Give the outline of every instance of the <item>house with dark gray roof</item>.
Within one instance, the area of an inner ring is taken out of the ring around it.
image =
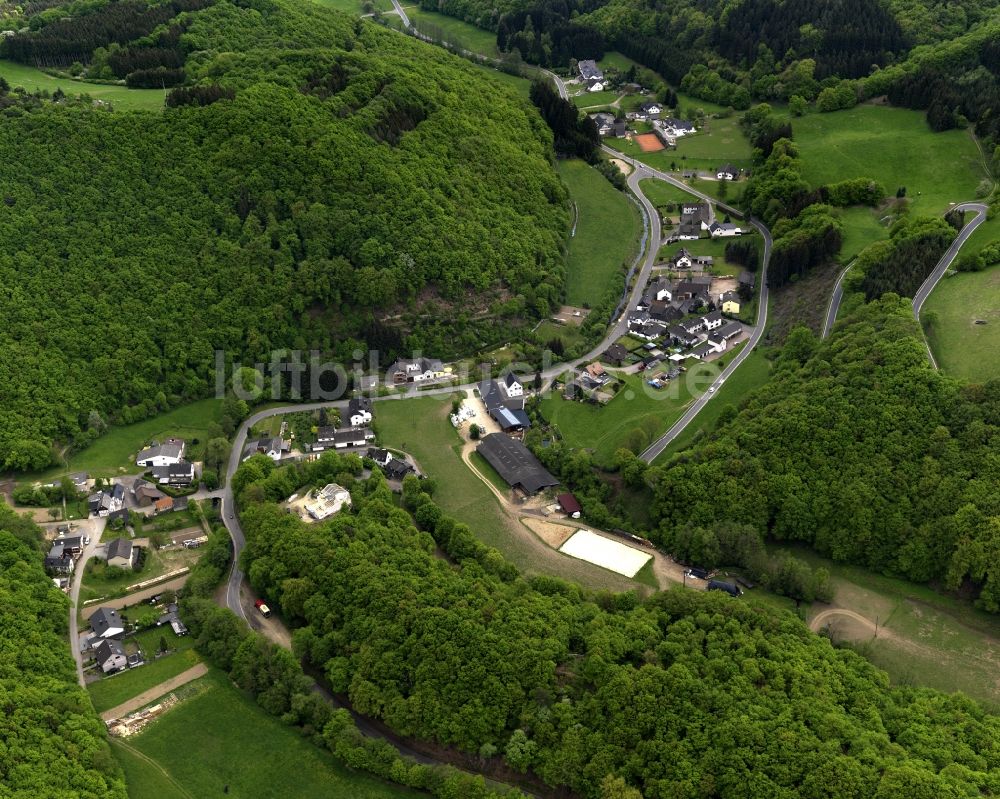
[[[577,66],[581,79],[585,81],[599,80],[603,79],[603,72],[597,65],[595,60],[591,59],[579,60]]]
[[[119,615],[116,609],[105,607],[100,607],[89,617],[89,624],[95,635],[100,638],[110,638],[119,637],[124,634],[125,629],[124,624]]]
[[[57,542],[51,548],[44,561],[44,567],[48,573],[58,575],[67,575],[72,573],[75,563],[71,554],[66,550],[62,544]]]
[[[102,641],[95,649],[95,659],[97,664],[105,674],[113,673],[124,669],[128,667],[128,660],[124,648],[117,640],[108,639]]]
[[[154,467],[152,471],[153,476],[157,483],[162,485],[181,486],[190,486],[195,480],[195,468],[193,463],[183,461],[178,463]]]
[[[135,553],[134,548],[130,540],[123,538],[116,538],[107,544],[107,560],[108,566],[112,566],[124,569],[131,569],[133,565]]]
[[[477,450],[511,487],[527,494],[534,494],[544,488],[558,485],[558,480],[551,475],[523,443],[502,433],[492,433],[483,438]]]

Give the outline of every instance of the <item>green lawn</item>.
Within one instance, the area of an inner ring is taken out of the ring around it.
[[[407,15],[418,30],[436,39],[441,38],[451,45],[492,58],[497,58],[496,34],[450,16],[415,7],[406,9]]]
[[[642,374],[623,376],[624,385],[615,397],[605,406],[563,399],[561,394],[553,394],[542,401],[541,409],[546,420],[557,427],[559,432],[570,446],[591,450],[598,465],[610,465],[617,450],[630,444],[633,436],[642,447],[661,435],[675,422],[694,395],[700,395],[708,386],[719,370],[715,364],[688,360],[688,371],[659,391],[646,385]],[[661,371],[657,368],[650,376]]]
[[[665,206],[694,201],[697,199],[689,193],[678,187],[665,181],[654,179],[644,179],[639,182],[639,187],[642,192],[657,208],[662,210]],[[677,214],[676,207],[671,213]]]
[[[845,265],[855,258],[862,250],[870,244],[888,237],[888,228],[879,221],[879,210],[861,206],[854,206],[849,208],[837,209],[836,214],[843,224],[843,243],[838,257],[841,263]]]
[[[492,80],[514,90],[517,95],[527,100],[529,96],[532,81],[528,78],[518,76],[507,73],[495,68],[484,65],[476,64],[469,62],[472,67],[478,70]]]
[[[109,578],[105,576],[106,566],[103,561],[92,559],[87,565],[80,591],[80,602],[102,597],[121,596],[127,586],[152,579],[185,566],[192,566],[200,555],[200,550],[181,548],[160,552],[154,547],[148,547],[143,569],[139,572],[130,572],[123,576]],[[102,541],[109,541],[120,536],[120,532],[106,531],[102,536]]]
[[[715,398],[705,406],[695,419],[666,449],[656,461],[662,462],[674,454],[687,448],[699,433],[712,431],[715,427],[716,421],[726,406],[730,405],[737,406],[747,394],[764,384],[769,379],[770,363],[759,349],[749,355],[743,363],[725,382]]]
[[[116,110],[144,110],[159,111],[164,107],[165,91],[158,89],[130,89],[124,86],[89,83],[68,78],[56,78],[32,67],[0,59],[0,76],[6,79],[13,88],[21,87],[30,92],[39,91],[53,92],[60,88],[68,95],[89,94],[94,100],[98,99],[111,103]]]
[[[623,193],[614,188],[598,171],[579,159],[558,162],[559,174],[569,189],[571,199],[576,205],[578,216],[575,234],[569,241],[567,292],[567,302],[572,305],[592,305],[598,302],[613,284],[614,279],[624,265],[630,262],[636,254],[642,227],[639,213]]]
[[[129,799],[148,799],[152,797],[159,799],[191,799],[191,795],[180,790],[156,768],[131,751],[131,743],[112,738],[110,742],[114,756],[124,771]]]
[[[662,260],[673,256],[682,248],[696,256],[712,256],[714,260],[713,265],[713,271],[719,274],[737,274],[743,268],[734,264],[727,264],[725,257],[726,246],[733,239],[714,238],[707,237],[692,241],[679,241],[665,246],[661,249],[659,257]],[[758,247],[762,249],[762,242],[758,241]]]
[[[534,332],[537,341],[544,344],[555,338],[561,339],[565,347],[569,348],[581,342],[583,339],[579,326],[557,323],[550,320],[543,320],[536,328]]]
[[[330,8],[353,15],[361,15],[363,11],[364,0],[311,0],[316,4],[326,8]],[[387,12],[393,9],[392,3],[388,0],[374,0],[373,4],[375,8],[383,12]]]
[[[599,67],[603,70],[611,68],[615,68],[623,72],[627,71],[631,67],[643,68],[641,64],[616,51],[605,53],[605,56],[597,62]]]
[[[346,769],[340,762],[258,707],[254,702],[236,689],[222,673],[214,670],[199,681],[203,690],[169,711],[140,734],[128,739],[127,744],[153,760],[190,794],[196,797],[222,796],[226,785],[230,799],[391,799],[420,795]],[[161,777],[152,766],[134,757],[123,761],[127,776],[136,780],[138,786],[155,785]],[[136,799],[160,795],[134,791],[130,781],[130,795]],[[116,756],[121,754],[121,747],[115,747]]]
[[[923,306],[923,315],[934,313],[938,319],[929,329],[929,339],[935,358],[943,372],[951,376],[975,382],[984,382],[989,379],[1000,377],[1000,265],[977,273],[960,273],[945,277],[940,281]],[[976,320],[986,320],[986,325],[975,324]]]
[[[578,95],[571,95],[570,100],[579,108],[595,109],[599,107],[610,106],[622,95],[615,91],[586,92]]]
[[[668,172],[689,170],[712,171],[724,163],[731,163],[737,167],[746,168],[751,166],[750,157],[739,157],[745,150],[743,145],[735,141],[732,135],[717,131],[716,133],[698,134],[678,140],[676,150],[662,150],[644,153],[638,145],[625,139],[608,140],[609,146],[657,169]],[[718,180],[698,180],[694,186],[699,190],[718,197]],[[724,191],[728,202],[735,203],[742,190],[742,184],[727,182]],[[710,141],[717,134],[731,143],[724,146]]]
[[[740,125],[738,116],[734,115],[723,119],[707,118],[704,122],[704,127],[694,134],[678,139],[676,155],[698,163],[710,163],[716,167],[731,163],[740,167],[749,166],[751,157],[751,146]]]
[[[123,473],[136,473],[134,457],[145,443],[153,439],[161,439],[172,436],[184,438],[189,442],[195,438],[205,441],[210,423],[220,421],[222,414],[222,400],[208,399],[191,403],[155,417],[128,426],[112,428],[84,450],[71,455],[65,467],[53,467],[44,472],[25,476],[28,481],[40,480],[44,482],[65,474],[80,471],[90,472],[91,477],[109,477]]]
[[[800,153],[804,178],[814,186],[857,177],[870,177],[882,183],[889,194],[894,195],[898,187],[905,186],[914,212],[927,215],[939,215],[947,211],[950,203],[972,200],[977,186],[984,174],[979,152],[968,131],[958,130],[935,133],[930,130],[922,112],[884,106],[862,105],[852,109],[829,113],[814,113],[793,120],[794,138]]]
[[[451,404],[450,397],[423,397],[397,401],[380,402],[376,408],[375,421],[380,444],[408,452],[414,456],[423,470],[437,482],[435,501],[454,518],[469,525],[473,532],[487,545],[495,547],[524,572],[531,574],[551,574],[595,589],[624,590],[637,587],[636,583],[613,573],[556,551],[543,544],[526,528],[505,514],[489,489],[461,460],[460,451],[461,438],[447,419]]]
[[[168,679],[172,678],[200,662],[200,656],[191,648],[192,642],[188,640],[178,652],[149,661],[145,665],[102,679],[87,686],[95,708],[99,712],[113,708]],[[171,646],[174,646],[177,639],[169,628],[161,628]]]

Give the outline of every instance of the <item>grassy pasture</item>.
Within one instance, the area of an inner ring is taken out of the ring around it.
[[[221,421],[223,403],[219,400],[207,399],[188,404],[167,412],[131,425],[112,428],[87,448],[70,456],[66,467],[54,467],[43,472],[30,475],[26,479],[47,481],[64,474],[80,471],[90,472],[91,477],[109,477],[120,474],[123,469],[134,474],[137,470],[133,457],[145,443],[155,438],[180,437],[190,442],[194,437],[205,441],[210,423]]]
[[[86,94],[96,100],[102,100],[112,104],[116,110],[139,110],[158,111],[163,109],[166,92],[159,89],[131,89],[124,86],[90,83],[69,78],[56,78],[38,69],[6,60],[0,60],[0,76],[6,79],[13,88],[21,87],[30,92],[39,91],[53,92],[60,88],[67,95],[79,95]]]
[[[866,104],[844,111],[808,114],[792,121],[795,141],[800,153],[804,178],[814,186],[860,177],[870,177],[882,183],[888,193],[894,195],[898,187],[905,186],[914,214],[939,215],[947,211],[949,204],[973,199],[975,189],[984,175],[980,154],[968,131],[954,130],[937,133],[930,131],[922,112],[891,107]]]
[[[428,33],[435,31],[434,36],[439,34],[450,44],[493,58],[497,58],[496,34],[450,16],[415,7],[405,9],[411,21],[420,31]]]
[[[462,439],[447,420],[451,405],[451,397],[423,397],[377,404],[375,422],[381,445],[403,450],[413,455],[421,467],[439,486],[434,499],[447,513],[469,526],[479,539],[502,552],[507,559],[529,574],[551,574],[595,589],[624,590],[637,587],[633,581],[553,550],[536,538],[533,533],[506,514],[488,488],[462,461],[460,453]]]
[[[994,266],[979,273],[960,273],[945,277],[940,281],[923,306],[924,319],[931,312],[938,318],[930,327],[928,335],[931,348],[942,371],[951,376],[975,382],[984,382],[989,379],[1000,377],[1000,266]],[[975,324],[977,320],[986,321],[984,325]]]
[[[705,390],[720,370],[715,363],[706,364],[698,361],[687,361],[688,372],[658,391],[645,384],[643,374],[622,376],[624,384],[615,397],[605,406],[563,399],[562,394],[554,394],[544,399],[541,404],[542,413],[546,420],[555,426],[569,445],[591,450],[598,465],[610,465],[617,450],[628,445],[635,430],[642,431],[645,445],[664,433],[677,419],[694,396],[699,395]],[[656,368],[650,375],[658,373]]]
[[[607,292],[620,268],[635,255],[642,226],[638,211],[623,193],[614,188],[598,171],[580,160],[558,162],[558,172],[570,191],[571,200],[577,205],[578,217],[575,234],[569,241],[567,292],[567,302],[572,305],[594,305]]]
[[[268,714],[230,684],[223,674],[214,670],[198,681],[201,691],[169,711],[140,734],[128,739],[128,745],[152,760],[191,795],[199,797],[222,796],[226,785],[230,799],[343,799],[397,799],[421,795],[346,769],[338,760]],[[165,780],[155,766],[115,746],[115,753],[122,761],[129,779],[130,797],[161,796],[140,792],[139,786],[158,785]]]

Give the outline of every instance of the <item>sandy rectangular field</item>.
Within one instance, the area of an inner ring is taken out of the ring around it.
[[[652,557],[651,555],[626,545],[595,534],[585,530],[579,530],[565,542],[559,551],[572,556],[632,578]]]
[[[664,146],[661,140],[655,134],[649,133],[644,134],[639,134],[634,137],[635,142],[639,145],[643,152],[653,152],[663,150]]]

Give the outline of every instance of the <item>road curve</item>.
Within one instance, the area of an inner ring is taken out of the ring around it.
[[[854,258],[841,272],[836,280],[828,308],[821,336],[823,339],[827,338],[832,329],[837,317],[843,296],[842,282],[848,272],[852,267],[854,263]]]
[[[919,316],[923,305],[929,295],[956,258],[961,248],[972,234],[986,218],[988,208],[984,203],[969,202],[954,206],[951,210],[967,211],[972,210],[976,212],[976,216],[970,221],[965,224],[930,274],[921,285],[913,297],[912,305],[915,318],[919,321]]]
[[[663,452],[676,437],[680,435],[714,396],[715,392],[752,352],[763,336],[766,325],[769,294],[767,275],[773,241],[769,229],[756,219],[748,216],[748,220],[761,234],[765,243],[761,273],[761,285],[756,322],[750,337],[741,351],[722,371],[710,388],[692,403],[678,421],[662,436],[651,444],[639,457],[649,464]],[[630,188],[634,179],[634,189],[648,207],[652,205],[638,189],[638,181],[645,178],[654,178],[665,181],[721,208],[726,212],[743,216],[742,212],[697,190],[668,174],[644,165],[605,145],[603,150],[632,164],[637,168],[630,177]],[[651,214],[658,219],[658,215],[653,208]]]

